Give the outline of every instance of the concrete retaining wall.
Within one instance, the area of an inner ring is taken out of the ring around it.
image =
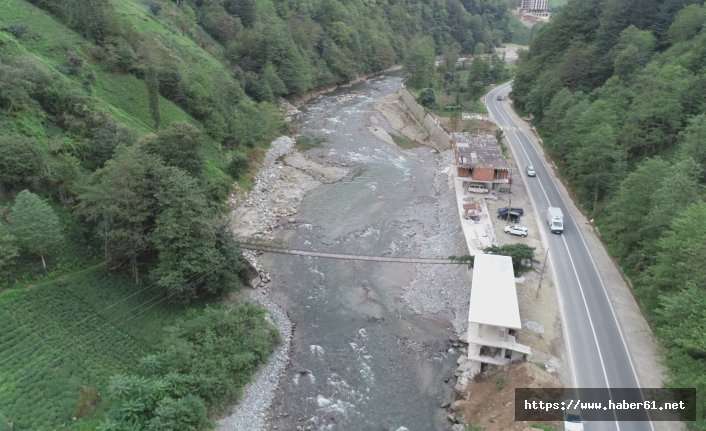
[[[402,101],[410,114],[422,127],[429,135],[429,139],[438,150],[446,150],[450,148],[450,135],[440,126],[435,118],[425,110],[403,86],[398,92]]]

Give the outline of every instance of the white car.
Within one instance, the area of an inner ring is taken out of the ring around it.
[[[528,235],[528,228],[523,226],[517,225],[512,225],[504,227],[504,232],[510,234],[525,237]]]
[[[584,431],[584,429],[581,416],[579,412],[575,410],[565,410],[564,413],[564,431]]]
[[[536,172],[531,164],[526,166],[526,173],[528,177],[534,177],[536,176]]]

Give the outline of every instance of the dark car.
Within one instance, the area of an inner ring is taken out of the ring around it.
[[[502,208],[498,208],[498,216],[499,216],[509,211],[517,213],[521,216],[525,214],[523,208],[519,208],[511,207],[512,208],[504,207],[500,207]]]
[[[523,215],[518,212],[514,211],[510,211],[508,212],[506,211],[498,215],[498,218],[503,220],[507,220],[509,214],[509,218],[510,222],[515,223],[519,222],[521,215]]]

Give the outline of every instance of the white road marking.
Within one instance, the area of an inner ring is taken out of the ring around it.
[[[590,250],[581,231],[577,228],[578,235],[586,250],[602,289],[619,333],[620,338],[627,356],[630,367],[638,387],[640,387],[640,382],[630,354],[627,345],[624,335],[607,292],[606,288],[596,264],[590,252]],[[580,280],[571,254],[567,253],[569,257],[579,288],[598,352],[601,365],[605,380],[610,392],[610,385],[598,340],[587,303],[581,281]],[[528,162],[532,162],[516,131],[522,129],[517,126],[509,126],[509,129],[502,125],[501,130],[512,130],[518,145],[522,150]],[[564,197],[561,193],[553,177],[549,174],[549,179],[556,188],[560,198],[568,211],[569,206]],[[572,376],[575,384],[576,383],[575,366],[573,362],[570,343],[567,343],[572,369]],[[499,116],[510,125],[515,123],[503,114],[502,110],[498,109]],[[537,179],[540,187],[549,205],[551,205],[551,203],[541,181]],[[497,89],[493,96],[509,87],[511,84],[505,84]],[[544,161],[540,156],[540,161],[548,172],[552,173]],[[568,216],[575,226],[579,226],[569,212]],[[561,238],[565,247],[568,252],[569,248],[565,238]],[[566,321],[562,307],[559,308],[565,322]],[[649,421],[650,428],[654,431],[654,427],[651,421]],[[565,335],[568,336],[568,328],[565,328]],[[619,431],[619,424],[616,420],[616,425]],[[489,114],[493,115],[489,108]],[[487,97],[485,100],[487,106]]]

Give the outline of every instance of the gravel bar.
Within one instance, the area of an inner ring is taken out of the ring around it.
[[[281,342],[270,356],[266,365],[262,366],[244,392],[241,400],[233,408],[232,415],[219,420],[215,429],[219,431],[254,431],[264,429],[266,413],[274,397],[281,375],[288,363],[292,331],[292,325],[284,310],[268,298],[264,293],[257,291],[252,291],[249,296],[250,300],[265,308],[268,312],[268,319],[278,328],[281,338]]]

